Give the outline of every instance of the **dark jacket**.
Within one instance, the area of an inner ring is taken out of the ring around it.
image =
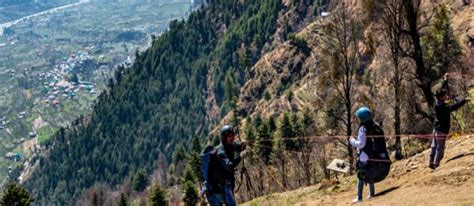
[[[457,102],[450,104],[446,104],[448,103],[438,100],[437,101],[435,107],[435,116],[434,127],[437,132],[440,132],[444,134],[449,134],[450,126],[450,113],[458,109],[466,103],[467,102],[465,99],[460,101],[456,100],[455,101]],[[447,81],[444,81],[442,87],[446,89],[448,89],[448,85]]]
[[[231,185],[232,191],[235,186],[235,179],[234,172],[241,160],[240,156],[238,155],[242,150],[242,145],[238,142],[234,142],[234,145],[225,146],[221,144],[216,147],[216,154],[211,159],[209,171],[209,182],[210,184],[209,193],[213,194],[218,193],[224,193],[224,185]]]

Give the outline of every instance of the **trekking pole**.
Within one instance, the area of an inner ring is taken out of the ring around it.
[[[244,178],[245,178],[247,186],[247,190],[250,192],[254,192],[250,177],[250,176],[246,167],[245,166],[245,158],[243,158],[242,161],[242,166],[240,170],[240,181],[238,186],[235,192],[238,192],[243,184],[244,182]],[[240,136],[239,130],[237,128],[237,132],[236,132],[238,136],[237,136],[239,140],[241,143],[242,144],[243,142]],[[246,147],[249,145],[245,145]]]

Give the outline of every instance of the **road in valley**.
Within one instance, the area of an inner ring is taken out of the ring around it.
[[[27,20],[31,18],[47,14],[51,14],[68,8],[77,6],[89,2],[89,0],[80,0],[79,2],[65,5],[47,10],[37,13],[23,17],[19,19],[1,24],[0,25],[0,36],[3,36],[4,30],[14,25]]]

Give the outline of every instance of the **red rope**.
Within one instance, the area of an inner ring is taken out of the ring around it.
[[[274,149],[273,147],[259,144],[256,142],[274,141],[276,140],[265,140],[259,141],[261,140],[256,140],[254,141],[247,141],[253,145],[255,145],[264,148]],[[306,153],[302,151],[298,151],[285,149],[285,151],[289,152],[290,153],[304,155],[311,154],[308,152]],[[369,161],[378,162],[392,162],[389,160],[369,159]],[[413,135],[409,137],[418,138],[426,138],[424,137],[428,135]],[[280,138],[278,139],[285,140],[293,140],[304,139],[300,137],[301,138]],[[473,135],[469,134],[465,134],[467,135],[455,135],[458,137],[470,137]],[[329,136],[317,136],[317,139],[318,138],[325,137],[331,137]],[[429,138],[434,138],[432,133],[431,133]],[[316,138],[314,136],[310,138],[312,139]],[[441,139],[445,137],[442,137],[438,139]],[[258,156],[256,153],[254,154],[257,156]],[[348,136],[343,136],[346,137]]]
[[[259,142],[278,141],[289,140],[293,140],[293,141],[297,140],[301,140],[305,139],[310,140],[314,139],[318,140],[322,138],[327,138],[331,137],[336,138],[344,138],[353,137],[355,136],[339,135],[321,135],[319,136],[295,137],[289,138],[268,139],[266,140],[248,140],[246,141],[250,143]],[[392,137],[398,137],[411,138],[430,139],[434,139],[432,138],[438,139],[445,139],[448,137],[443,137],[435,138],[433,134],[405,134],[395,135],[389,134],[391,135],[366,135],[367,138],[378,138],[385,137],[383,138]],[[454,135],[450,135],[448,136],[465,137],[470,137],[474,135],[474,134],[464,134],[456,135],[458,134]]]
[[[311,154],[310,152],[306,152],[306,153],[302,151],[289,150],[285,149],[284,151],[295,154],[306,155]],[[374,159],[368,159],[368,161],[379,162],[391,162],[390,160]],[[252,144],[254,145],[265,148],[268,148],[273,149],[272,147],[258,144]],[[257,155],[256,153],[255,155]]]

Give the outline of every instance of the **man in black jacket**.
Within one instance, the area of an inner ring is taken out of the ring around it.
[[[436,93],[436,97],[437,101],[435,107],[434,135],[431,146],[431,151],[430,158],[429,167],[434,170],[438,167],[444,155],[445,143],[446,140],[449,135],[450,125],[450,113],[458,109],[466,103],[471,100],[468,98],[459,101],[455,99],[455,103],[449,104],[446,102],[450,99],[448,91],[449,90],[448,83],[448,73],[444,77],[442,86]]]
[[[232,127],[228,125],[226,125],[220,129],[221,137],[221,144],[216,147],[216,155],[211,160],[209,168],[209,181],[210,187],[208,197],[208,202],[213,206],[221,205],[234,206],[236,203],[233,192],[235,185],[235,176],[234,172],[241,160],[247,153],[245,150],[247,144],[235,141],[235,134]]]

